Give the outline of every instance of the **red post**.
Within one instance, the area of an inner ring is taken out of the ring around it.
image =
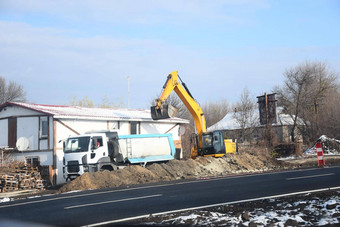
[[[322,147],[321,142],[317,142],[315,145],[316,151],[317,152],[318,166],[324,166],[325,164],[324,153]]]

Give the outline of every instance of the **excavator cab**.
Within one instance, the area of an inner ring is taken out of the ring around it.
[[[203,156],[210,156],[219,157],[225,155],[226,151],[223,134],[221,131],[216,131],[208,133],[203,133],[202,139],[203,137],[202,146],[202,151],[201,151]]]
[[[157,120],[171,118],[176,116],[178,111],[178,109],[173,106],[169,104],[163,104],[159,106],[161,107],[153,106],[151,106],[151,116],[153,120]]]

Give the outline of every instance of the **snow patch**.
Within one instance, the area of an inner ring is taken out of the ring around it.
[[[325,135],[321,135],[316,142],[321,142],[322,144],[323,150],[325,155],[340,155],[340,140],[338,140],[334,138],[330,138]],[[304,151],[304,155],[308,155],[307,156],[311,155],[315,155],[317,154],[316,152],[315,143],[313,146]]]
[[[213,211],[205,210],[199,210],[174,214],[170,216],[165,215],[161,217],[164,220],[159,223],[162,225],[188,225],[217,226],[221,225],[226,226],[250,226],[255,224],[257,226],[273,226],[277,227],[292,226],[322,226],[332,224],[340,224],[340,191],[328,197],[322,198],[324,199],[315,196],[307,195],[301,196],[296,199],[269,199],[258,203],[261,207],[246,211],[240,214],[238,209],[233,209],[235,205],[213,208]],[[156,222],[152,222],[152,224],[157,225],[157,220]],[[150,223],[151,222],[146,222],[143,224]]]
[[[11,198],[6,197],[1,199],[0,198],[0,203],[9,202],[11,201]]]

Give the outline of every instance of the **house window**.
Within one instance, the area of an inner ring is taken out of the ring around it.
[[[131,136],[133,134],[140,134],[140,131],[139,126],[140,126],[139,122],[130,122],[130,132]]]
[[[40,166],[40,157],[25,157],[26,163],[28,165],[32,167],[36,167]]]
[[[48,117],[40,117],[40,138],[47,138],[48,136]]]

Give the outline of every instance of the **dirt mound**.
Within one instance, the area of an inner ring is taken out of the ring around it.
[[[172,160],[166,163],[159,164],[155,163],[150,165],[145,168],[137,165],[132,165],[120,170],[109,172],[109,171],[90,173],[86,173],[60,188],[59,193],[70,191],[94,189],[114,187],[144,183],[166,181],[182,179],[188,179],[231,174],[240,173],[262,171],[267,171],[271,169],[279,168],[282,164],[269,156],[266,152],[259,151],[253,152],[242,152],[239,154],[231,154],[221,158],[207,157],[199,157],[194,160]]]

